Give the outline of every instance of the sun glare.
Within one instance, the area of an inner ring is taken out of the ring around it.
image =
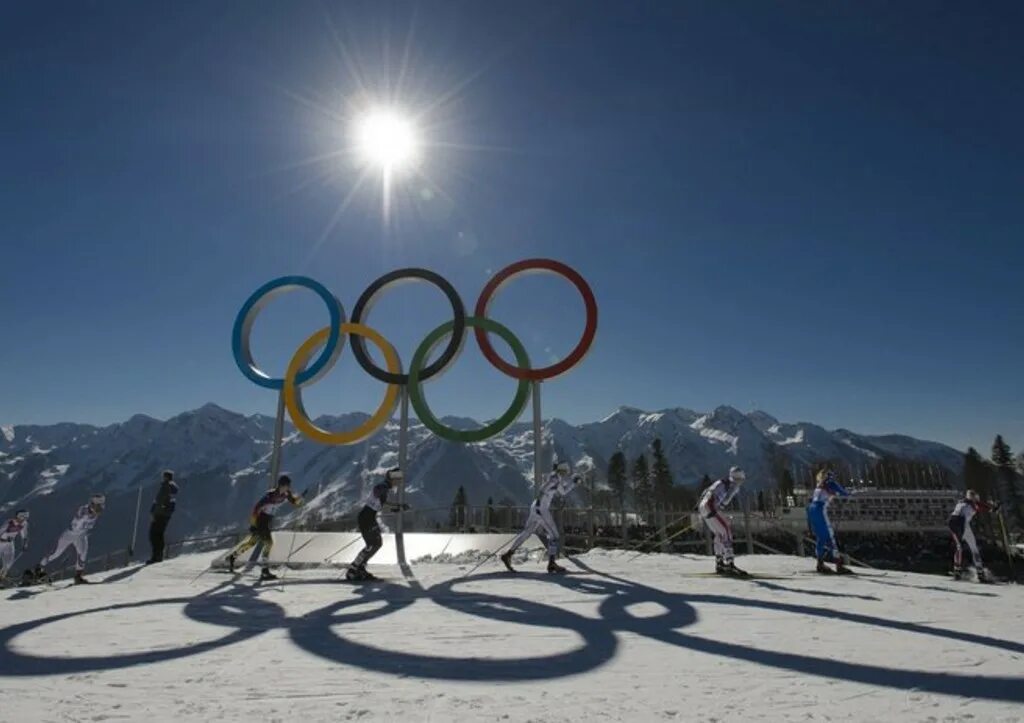
[[[383,109],[377,109],[368,113],[357,121],[355,139],[358,152],[365,162],[378,166],[388,173],[407,167],[416,160],[418,143],[415,130],[411,122],[394,111]]]

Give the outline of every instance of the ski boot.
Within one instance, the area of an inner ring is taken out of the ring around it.
[[[227,556],[226,560],[230,574],[235,572],[236,559],[236,555],[232,553]]]
[[[835,574],[836,571],[833,570],[826,565],[822,557],[817,560],[816,572],[823,574]]]
[[[568,572],[565,568],[557,564],[555,557],[551,555],[547,568],[547,572],[550,574],[560,574]]]
[[[715,573],[719,575],[725,575],[729,574],[728,567],[724,561],[721,557],[717,557],[716,562]]]
[[[268,581],[277,580],[278,576],[271,572],[268,567],[263,567],[259,579],[261,581]]]
[[[955,581],[960,581],[963,575],[963,571],[960,567],[955,567],[952,572],[952,576]]]
[[[75,571],[74,582],[75,585],[86,584],[92,583],[82,575],[84,574],[80,571]]]
[[[835,572],[836,574],[845,575],[851,575],[855,574],[851,569],[846,566],[842,560],[840,560],[835,563],[836,567]]]
[[[977,573],[977,582],[984,584],[990,584],[994,582],[994,581],[990,573],[984,568],[977,568],[976,575]]]
[[[345,575],[345,579],[349,581],[360,581],[369,579],[373,579],[366,570],[360,566],[352,565],[347,568]]]
[[[515,573],[516,571],[512,564],[512,551],[508,551],[499,556],[501,561],[509,571]]]
[[[749,577],[749,573],[735,566],[734,561],[731,560],[725,563],[726,574],[730,576],[742,578]]]

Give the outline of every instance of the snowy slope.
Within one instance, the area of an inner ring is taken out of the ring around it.
[[[833,721],[1021,720],[1024,715],[1024,608],[1017,586],[980,586],[913,574],[890,573],[882,577],[826,578],[806,574],[807,559],[749,555],[742,564],[773,579],[744,581],[707,577],[709,558],[650,555],[629,563],[627,553],[594,551],[568,564],[575,573],[561,578],[543,575],[538,563],[527,563],[516,578],[499,572],[494,562],[464,580],[465,565],[415,564],[406,580],[396,568],[377,567],[390,578],[376,585],[351,586],[329,571],[289,571],[281,586],[256,585],[253,579],[209,572],[190,584],[211,556],[188,556],[157,566],[108,574],[108,584],[52,590],[34,595],[25,590],[0,592],[0,709],[5,720],[343,721],[348,720],[484,721],[828,720]]]
[[[124,548],[130,541],[138,488],[143,487],[143,514],[149,506],[162,468],[175,468],[182,488],[178,510],[170,530],[171,539],[236,527],[267,484],[273,420],[263,415],[244,416],[210,404],[163,421],[140,415],[103,429],[86,425],[6,426],[0,436],[0,514],[25,505],[33,514],[34,535],[49,544],[92,490],[108,494],[108,512],[92,540],[95,553]],[[620,448],[631,461],[648,451],[654,438],[661,439],[677,484],[696,484],[703,475],[719,476],[737,462],[747,469],[751,488],[773,485],[772,470],[780,464],[794,467],[825,459],[843,460],[853,467],[873,464],[885,455],[943,465],[958,476],[963,463],[960,453],[943,445],[901,437],[867,437],[844,430],[832,432],[808,423],[785,424],[762,412],[744,413],[727,406],[705,413],[680,408],[649,412],[624,406],[598,422],[574,426],[555,418],[544,422],[545,467],[553,455],[592,470],[598,486],[603,485],[609,457]],[[485,443],[466,445],[443,442],[413,421],[407,477],[410,503],[420,510],[435,509],[443,519],[459,485],[466,487],[470,504],[523,503],[531,497],[533,426],[522,421]],[[319,489],[321,494],[302,514],[331,519],[347,513],[381,471],[396,463],[398,428],[393,422],[366,443],[350,447],[326,447],[300,437],[289,425],[283,467],[294,475],[299,489]],[[319,425],[333,429],[350,428],[367,418],[363,413],[318,418]],[[473,426],[474,420],[448,420],[456,426]]]

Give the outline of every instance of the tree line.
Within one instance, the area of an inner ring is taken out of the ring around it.
[[[693,509],[701,493],[713,482],[707,474],[695,489],[686,485],[676,485],[660,438],[656,439],[636,457],[629,460],[621,449],[611,456],[607,469],[607,489],[593,489],[591,503],[596,507],[644,513],[659,508]],[[757,505],[762,511],[793,494],[795,488],[813,486],[813,475],[824,466],[835,469],[845,480],[855,485],[862,482],[879,489],[952,489],[958,487],[954,474],[941,466],[918,461],[885,459],[856,468],[844,467],[842,462],[823,460],[806,469],[798,469],[791,465],[782,453],[775,453],[769,461],[778,497],[769,493],[767,501],[759,495]],[[1007,525],[1016,528],[1024,527],[1024,452],[1016,456],[1000,434],[993,441],[990,459],[984,459],[973,446],[966,451],[962,476],[965,487],[976,490],[983,499],[1000,502]],[[451,508],[451,524],[458,526],[468,501],[465,490],[460,485]],[[491,510],[493,502],[488,498],[487,507]],[[509,499],[498,504],[512,504]]]

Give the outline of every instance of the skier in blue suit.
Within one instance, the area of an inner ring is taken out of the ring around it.
[[[807,509],[808,522],[816,538],[817,572],[826,574],[833,573],[847,574],[851,572],[844,564],[836,543],[834,533],[827,512],[828,504],[835,495],[846,497],[851,494],[836,480],[834,473],[830,470],[822,470],[817,475],[817,485]],[[825,565],[826,555],[828,560],[834,562],[836,567],[834,571]]]

